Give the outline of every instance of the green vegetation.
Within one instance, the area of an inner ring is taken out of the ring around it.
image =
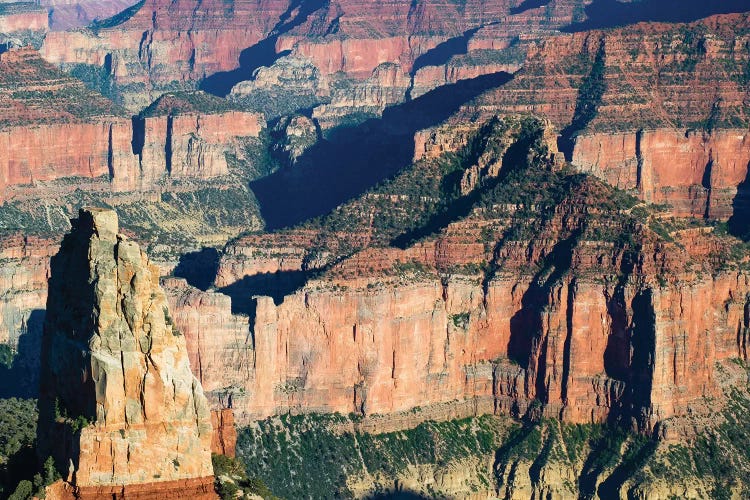
[[[455,56],[451,62],[457,66],[480,66],[494,64],[522,64],[526,56],[526,52],[520,43],[516,43],[504,50],[484,49],[473,50],[464,55]]]
[[[25,105],[39,108],[64,106],[65,111],[77,118],[85,118],[107,116],[124,116],[125,112],[109,100],[91,92],[84,86],[79,83],[60,87],[54,90],[19,90],[11,93],[12,98],[24,102]]]
[[[465,329],[468,327],[470,319],[470,314],[468,311],[463,313],[456,314],[450,316],[449,319],[453,324],[456,328]]]
[[[70,76],[82,81],[90,90],[100,93],[113,101],[119,101],[116,89],[112,80],[111,68],[106,65],[100,66],[79,63],[71,65],[67,70]]]
[[[240,460],[222,455],[212,454],[212,461],[216,483],[216,491],[223,500],[234,500],[239,492],[246,494],[259,496],[266,500],[281,500],[275,496],[262,480],[255,478],[248,478],[245,464]]]
[[[243,179],[250,181],[270,175],[282,167],[278,156],[272,153],[272,141],[268,129],[264,128],[257,138],[249,137],[242,139],[240,148],[239,157],[233,153],[227,153],[227,161],[228,165],[241,173]]]
[[[227,239],[249,228],[260,228],[262,224],[255,198],[248,188],[241,183],[226,180],[213,182],[205,181],[191,189],[180,189],[164,192],[159,200],[134,201],[127,198],[123,201],[109,197],[105,200],[96,193],[78,190],[54,203],[22,202],[11,202],[0,206],[0,230],[21,231],[30,235],[42,235],[59,234],[68,230],[70,218],[75,217],[79,208],[85,206],[117,207],[122,230],[147,247],[150,255],[155,258],[177,259],[184,249],[193,249],[214,241],[218,236]],[[66,179],[58,182],[76,183],[79,179]],[[222,184],[233,184],[232,188]],[[101,179],[102,184],[106,183],[106,179]]]
[[[27,111],[21,114],[10,114],[0,119],[0,129],[8,127],[18,127],[30,124],[67,123],[105,116],[129,117],[127,111],[103,96],[98,92],[107,90],[106,75],[109,69],[90,66],[73,66],[72,71],[86,81],[86,84],[67,75],[40,58],[32,58],[24,59],[24,64],[5,64],[0,72],[0,91],[12,106],[19,106]],[[47,82],[41,88],[37,82]]]
[[[411,465],[434,464],[445,466],[454,463],[467,463],[464,459],[488,456],[493,452],[504,430],[496,418],[488,416],[442,423],[426,422],[411,430],[373,435],[353,430],[351,418],[338,415],[285,416],[262,421],[241,430],[238,442],[238,452],[246,466],[248,474],[255,474],[267,484],[272,491],[286,498],[323,498],[352,496],[346,485],[347,477],[369,474],[384,491],[392,484],[395,475]],[[476,463],[475,487],[489,486],[490,474],[480,463]]]
[[[386,246],[394,242],[400,245],[438,230],[452,221],[467,215],[477,197],[468,197],[462,192],[461,183],[467,169],[476,165],[480,158],[485,164],[492,165],[502,162],[504,171],[517,167],[521,170],[530,163],[542,162],[547,153],[543,141],[543,123],[531,117],[522,119],[512,118],[491,120],[472,135],[467,146],[458,152],[446,154],[439,158],[420,161],[390,179],[383,182],[358,198],[337,208],[327,215],[305,222],[301,227],[321,230],[335,238],[336,233],[355,233],[369,227],[372,232],[370,244]]]
[[[57,398],[54,403],[54,410],[55,422],[66,425],[70,429],[71,434],[75,434],[92,423],[88,416],[82,414],[76,415],[71,415],[64,403]]]
[[[37,411],[36,400],[30,399],[26,400],[22,399],[11,398],[9,399],[0,399],[0,464],[7,463],[10,457],[17,453],[22,447],[31,445],[35,439],[36,431]]]
[[[0,366],[10,369],[12,367],[15,354],[14,350],[10,345],[6,344],[0,344]]]
[[[597,52],[589,73],[584,79],[578,90],[578,97],[573,120],[567,132],[563,132],[563,135],[569,135],[584,129],[592,122],[602,101],[606,87],[605,74],[606,70],[605,63],[605,45],[602,43]],[[586,56],[582,56],[586,62],[587,62]]]
[[[311,109],[325,102],[313,92],[299,88],[295,88],[287,90],[283,87],[277,87],[273,90],[259,89],[255,89],[245,95],[237,96],[230,96],[231,101],[245,109],[262,113],[266,116],[267,120],[272,121],[280,117],[291,115],[305,109]]]
[[[652,474],[671,482],[684,482],[692,477],[699,479],[710,488],[709,495],[716,499],[747,498],[750,494],[750,484],[745,480],[750,472],[750,423],[747,418],[750,408],[750,398],[746,392],[732,387],[728,392],[728,403],[714,418],[715,425],[701,433],[691,442],[681,445],[669,445],[667,451],[658,458],[650,467]]]
[[[38,416],[36,399],[0,399],[0,497],[7,498],[28,499],[33,494],[39,495],[45,485],[50,484],[59,477],[50,458],[39,471],[34,444],[36,436],[36,428]]]
[[[238,445],[241,462],[223,458],[215,468],[220,474],[234,478],[233,483],[223,483],[223,496],[248,486],[247,474],[254,474],[275,493],[286,498],[349,498],[354,494],[347,487],[359,479],[371,481],[375,493],[387,493],[399,476],[412,474],[415,466],[430,466],[437,470],[451,470],[458,464],[467,472],[466,491],[494,491],[502,498],[518,484],[545,485],[561,497],[614,498],[632,495],[635,488],[647,492],[651,486],[665,480],[679,492],[680,485],[690,484],[712,498],[729,498],[732,491],[747,497],[747,486],[744,482],[750,461],[750,429],[743,416],[750,410],[748,394],[736,392],[731,398],[729,407],[722,412],[724,422],[700,435],[688,446],[662,443],[654,437],[630,432],[618,426],[583,424],[564,424],[554,419],[527,420],[519,424],[507,418],[488,416],[438,423],[429,421],[409,430],[374,435],[355,430],[362,417],[334,415],[283,416],[262,421],[241,430]],[[446,495],[433,485],[421,492],[437,499]],[[269,499],[270,491],[262,488],[260,495]]]
[[[228,461],[216,470],[232,470],[231,475],[246,479],[240,468],[258,477],[278,495],[288,498],[349,498],[355,493],[347,488],[365,479],[375,493],[387,493],[397,479],[414,478],[416,466],[430,466],[432,471],[464,470],[466,492],[489,491],[502,498],[510,495],[519,484],[543,488],[553,496],[565,498],[645,498],[657,491],[662,495],[666,489],[678,497],[687,490],[702,498],[747,498],[750,493],[750,423],[746,417],[750,411],[750,395],[745,387],[728,386],[725,390],[726,405],[706,398],[702,412],[664,422],[668,428],[695,429],[697,434],[680,444],[660,440],[659,428],[651,435],[633,432],[618,424],[569,424],[541,416],[542,403],[532,400],[524,420],[517,421],[507,417],[483,416],[445,422],[427,421],[409,430],[379,434],[367,434],[360,430],[361,416],[324,415],[282,416],[264,420],[240,430],[237,451],[243,463]],[[734,380],[725,376],[730,369],[736,377],[749,372],[746,362],[738,359],[735,366],[716,365],[721,379]],[[426,488],[421,493],[433,498],[442,498],[446,492]]]

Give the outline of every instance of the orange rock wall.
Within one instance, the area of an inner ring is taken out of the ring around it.
[[[168,174],[176,178],[206,179],[227,174],[228,168],[224,154],[231,148],[235,137],[258,136],[263,125],[256,114],[232,112],[222,115],[198,115],[146,118],[145,138],[146,142],[140,158],[132,152],[133,129],[130,120],[116,118],[88,123],[54,124],[0,129],[0,198],[12,196],[18,185],[31,185],[35,182],[56,180],[68,177],[101,178],[109,180],[114,191],[136,191],[153,189],[153,184]],[[167,165],[167,129],[171,127],[171,164]]]
[[[150,0],[130,19],[116,27],[99,31],[96,35],[80,32],[51,33],[44,42],[43,53],[47,60],[60,65],[81,63],[101,66],[108,54],[112,56],[113,78],[117,83],[145,85],[143,90],[125,93],[126,105],[130,108],[144,107],[156,98],[161,86],[177,83],[191,85],[206,76],[236,69],[242,51],[271,36],[278,52],[288,50],[312,60],[326,76],[342,71],[352,78],[367,79],[376,67],[385,62],[399,64],[408,76],[416,59],[447,40],[470,35],[466,32],[494,23],[504,27],[487,33],[480,30],[470,48],[484,49],[491,40],[503,40],[490,48],[505,49],[523,31],[543,31],[569,24],[579,0],[557,1],[548,9],[540,8],[510,17],[510,10],[523,2],[519,0],[468,1],[460,5],[446,0],[430,0],[414,3],[392,0],[375,4],[358,0],[343,0],[324,4],[306,17],[289,0],[236,0],[229,4],[215,0],[184,0],[178,1]],[[440,79],[464,77],[471,73],[488,73],[490,69],[477,67],[467,72],[455,69]]]
[[[214,477],[208,477],[191,480],[176,481],[143,485],[134,485],[122,487],[75,488],[70,484],[60,480],[45,488],[45,499],[50,500],[98,500],[104,498],[115,500],[177,500],[182,499],[186,496],[200,500],[214,500],[218,498],[214,490]]]
[[[211,412],[212,426],[214,430],[212,445],[212,453],[229,456],[230,457],[235,457],[237,436],[236,430],[234,426],[234,418],[232,409],[223,409],[221,410],[214,410]]]
[[[285,411],[391,414],[454,401],[468,401],[506,413],[521,415],[535,398],[543,403],[545,413],[572,422],[602,422],[615,415],[633,416],[644,428],[652,428],[658,421],[687,412],[705,398],[721,395],[715,380],[716,363],[744,356],[745,317],[750,280],[744,273],[728,272],[713,277],[679,269],[686,257],[678,251],[662,248],[646,249],[637,279],[621,282],[601,270],[620,267],[622,257],[605,244],[580,245],[572,256],[577,270],[549,289],[540,289],[525,271],[527,259],[542,258],[547,243],[510,246],[504,250],[505,268],[484,288],[477,278],[453,278],[446,283],[427,277],[395,278],[385,272],[398,260],[440,267],[487,258],[483,245],[449,239],[419,245],[403,252],[370,249],[338,265],[335,281],[313,281],[278,305],[269,297],[257,297],[250,320],[231,315],[231,300],[213,292],[169,290],[176,322],[189,340],[192,364],[204,367],[200,378],[212,398],[230,402],[240,424]],[[707,259],[713,246],[698,232],[682,242],[696,259]],[[667,282],[654,279],[664,265],[674,270]],[[200,321],[201,311],[208,312],[208,320]]]
[[[709,133],[668,129],[659,129],[628,133],[604,133],[578,136],[573,153],[573,163],[583,171],[590,173],[621,189],[636,190],[644,200],[652,203],[673,205],[673,213],[679,216],[705,216],[725,219],[733,215],[732,203],[736,195],[738,186],[746,181],[750,172],[750,135],[746,129],[725,129]]]
[[[109,165],[110,152],[117,146],[119,152],[131,141],[126,120],[109,122],[70,124],[54,124],[12,128],[0,131],[0,188],[21,184],[31,184],[36,181],[45,181],[68,177],[83,177],[94,178],[110,175],[111,167],[115,177],[131,178],[137,166],[135,158],[117,154],[117,165]]]

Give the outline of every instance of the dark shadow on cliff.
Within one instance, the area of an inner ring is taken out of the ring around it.
[[[448,63],[454,56],[465,55],[469,53],[469,43],[474,35],[481,29],[486,27],[495,25],[501,22],[496,20],[496,22],[488,23],[465,31],[462,35],[448,39],[416,58],[412,67],[410,75],[412,79],[411,87],[407,93],[407,100],[411,99],[411,95],[414,84],[414,77],[421,68],[432,66],[442,66]]]
[[[610,327],[611,331],[607,339],[607,343],[604,354],[604,369],[607,376],[616,380],[624,382],[628,380],[630,356],[630,347],[627,329],[627,312],[625,306],[624,287],[618,287],[614,296],[607,301],[607,310],[611,325]]]
[[[596,0],[585,8],[587,20],[574,24],[562,29],[568,32],[576,32],[624,26],[641,22],[648,22],[682,23],[691,22],[716,14],[738,13],[750,10],[750,2],[746,0],[726,0],[709,2],[704,0],[646,0],[629,3],[622,3],[615,0]]]
[[[748,164],[746,177],[744,181],[738,185],[735,197],[732,202],[733,212],[728,222],[728,229],[731,234],[746,241],[750,241],[750,164]]]
[[[95,421],[97,404],[95,383],[92,377],[83,376],[89,366],[85,355],[95,331],[97,296],[97,281],[89,281],[91,274],[90,242],[95,230],[94,213],[81,210],[77,219],[71,219],[72,230],[62,239],[59,251],[51,258],[46,315],[42,329],[39,370],[39,395],[38,399],[39,423],[37,430],[37,449],[39,457],[53,457],[57,471],[63,477],[67,476],[71,457],[74,462],[78,460],[80,449],[80,430],[84,422]],[[76,375],[82,377],[69,385],[59,380],[74,380]],[[69,425],[73,421],[81,422],[80,426]],[[61,422],[60,416],[67,417]]]
[[[579,88],[574,115],[572,122],[560,132],[558,140],[558,148],[567,161],[572,161],[573,151],[577,134],[588,126],[594,119],[606,90],[605,69],[605,47],[603,41],[597,52],[589,73],[583,80]]]
[[[573,251],[580,236],[580,230],[563,240],[558,242],[547,256],[540,271],[536,274],[529,287],[522,296],[521,309],[510,318],[510,337],[508,345],[508,356],[525,369],[529,367],[535,344],[541,340],[543,308],[547,305],[551,288],[558,283],[571,268]],[[535,380],[527,382],[537,384],[537,397],[544,403],[544,371],[546,351],[545,345],[537,349],[542,357],[536,364],[541,368]]]
[[[0,498],[10,498],[20,482],[24,480],[32,481],[34,475],[39,469],[39,462],[36,450],[33,446],[24,446],[14,454],[8,457],[8,461],[0,466]]]
[[[656,344],[656,315],[653,302],[653,290],[647,289],[640,292],[633,298],[632,303],[633,318],[629,333],[632,353],[631,364],[630,383],[628,388],[625,412],[642,428],[649,416],[645,413],[651,406],[651,399],[654,371],[654,364]]]
[[[26,323],[26,332],[18,338],[17,351],[10,367],[0,365],[0,398],[36,398],[39,393],[39,381],[41,350],[41,341],[45,315],[45,310],[33,310]]]
[[[504,483],[503,484],[504,471],[506,466],[515,467],[515,464],[510,464],[514,454],[518,447],[525,442],[531,433],[536,428],[538,424],[529,421],[525,421],[522,427],[513,432],[500,448],[496,450],[492,469],[495,476],[495,480],[497,485],[496,490],[496,494],[500,495],[503,489]]]
[[[245,314],[254,317],[255,311],[255,301],[250,299],[254,296],[264,296],[271,297],[276,305],[280,304],[284,298],[302,287],[307,282],[308,273],[301,271],[281,271],[274,273],[264,273],[246,277],[226,287],[217,290],[230,297],[232,302],[232,314]]]
[[[316,216],[325,214],[338,205],[361,194],[369,188],[390,177],[412,162],[414,153],[414,135],[417,131],[439,124],[457,111],[464,104],[486,91],[507,83],[513,76],[500,72],[440,87],[411,101],[386,109],[381,119],[370,119],[356,126],[337,128],[303,154],[294,167],[284,168],[267,177],[252,182],[250,186],[257,198],[268,230],[290,226]]]
[[[173,273],[175,277],[184,278],[190,285],[205,292],[213,283],[219,268],[219,262],[220,256],[218,250],[214,248],[203,248],[202,250],[185,254],[181,256],[178,264]]]
[[[581,473],[578,478],[579,498],[586,500],[596,498],[596,492],[598,479],[601,475],[620,455],[622,445],[627,437],[627,433],[622,428],[612,425],[607,427],[600,437],[591,443],[591,450],[585,459]]]
[[[545,6],[551,3],[551,0],[526,0],[518,6],[510,10],[511,15],[516,15],[521,14],[529,10],[532,10],[541,7]]]
[[[445,64],[454,56],[468,53],[468,44],[472,36],[478,32],[481,27],[478,27],[465,31],[462,35],[446,40],[415,59],[411,73],[412,78],[417,73],[419,69],[429,66],[440,66]]]
[[[597,489],[598,497],[603,499],[608,498],[618,498],[625,482],[633,477],[634,473],[642,468],[654,454],[658,445],[658,441],[653,438],[644,441],[642,437],[638,440],[631,443],[628,448],[621,463],[617,465],[610,475],[601,483]]]
[[[498,177],[487,179],[481,187],[458,199],[449,204],[445,209],[434,214],[425,224],[398,236],[391,241],[391,245],[405,250],[421,239],[438,233],[451,223],[468,215],[485,194],[494,190],[497,185],[505,182],[510,174],[520,169],[527,163],[529,152],[534,141],[534,136],[528,136],[518,140],[508,147],[502,158],[502,164]],[[460,189],[460,184],[464,175],[462,171],[457,171],[444,179],[443,186],[444,193]],[[467,159],[466,163],[470,165],[474,164],[479,160],[478,156]]]
[[[207,77],[200,83],[199,88],[208,93],[221,97],[226,97],[237,83],[251,79],[258,68],[271,66],[276,60],[291,53],[291,51],[276,52],[276,45],[279,37],[306,22],[314,12],[328,5],[329,0],[296,0],[291,2],[289,8],[281,17],[279,21],[267,37],[256,44],[243,50],[240,54],[238,68],[230,71],[216,73]]]

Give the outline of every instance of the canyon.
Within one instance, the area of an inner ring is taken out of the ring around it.
[[[479,447],[464,462],[411,464],[396,481],[385,472],[349,471],[341,490],[360,498],[406,484],[417,492],[426,478],[446,495],[518,498],[549,495],[711,496],[711,480],[650,482],[642,478],[585,478],[598,449],[591,440],[571,459],[569,436],[612,424],[641,434],[623,437],[607,475],[628,465],[630,447],[663,459],[674,446],[701,442],[708,419],[712,430],[735,417],[746,363],[750,288],[748,236],[750,13],[728,13],[695,20],[597,26],[600,3],[576,0],[465,2],[245,2],[147,0],[139,3],[105,2],[92,11],[86,2],[43,2],[53,15],[41,24],[40,9],[1,11],[0,88],[0,340],[14,354],[2,397],[40,397],[40,455],[54,455],[58,471],[81,499],[106,494],[175,496],[184,487],[205,499],[214,495],[210,452],[256,460],[259,472],[272,470],[264,448],[275,433],[303,436],[322,418],[328,431],[362,440],[429,427],[434,438],[457,421]],[[81,347],[84,365],[63,362],[49,343]],[[533,433],[535,458],[513,454]],[[617,8],[649,13],[652,2],[630,2]],[[506,416],[523,422],[520,435],[498,423]],[[163,434],[164,425],[179,429],[180,443]],[[64,336],[91,335],[67,345]],[[90,261],[70,256],[72,246]],[[746,470],[739,457],[730,470]]]
[[[81,0],[40,0],[39,4],[47,9],[50,22],[50,30],[61,31],[87,26],[94,22],[103,20],[111,17],[132,6],[137,2],[133,0],[107,0],[103,1]]]
[[[743,199],[748,172],[747,137],[747,82],[742,74],[750,55],[745,49],[748,39],[748,16],[744,14],[716,16],[679,28],[669,24],[641,24],[608,31],[592,31],[555,36],[531,46],[526,63],[509,84],[486,92],[446,123],[420,132],[416,138],[415,158],[438,155],[461,145],[448,131],[455,127],[464,127],[471,117],[510,113],[533,113],[547,118],[561,133],[560,149],[573,164],[619,188],[634,191],[646,202],[671,205],[674,215],[726,219],[733,213],[732,200]]]
[[[530,241],[512,240],[509,222],[518,208],[502,208],[494,217],[481,210],[406,249],[366,248],[342,260],[334,259],[338,249],[308,230],[279,235],[279,241],[249,236],[226,248],[217,270],[216,288],[230,295],[192,290],[182,281],[170,281],[174,318],[190,340],[191,358],[208,393],[217,404],[231,405],[241,423],[288,411],[393,414],[409,412],[417,399],[423,407],[457,401],[471,402],[469,412],[495,411],[523,415],[533,400],[542,401],[545,414],[573,422],[601,422],[624,415],[651,431],[658,422],[683,413],[720,389],[712,383],[715,363],[742,357],[748,277],[719,256],[733,243],[702,228],[673,230],[663,236],[630,220],[632,208],[622,207],[611,217],[595,209],[612,195],[596,181],[587,181],[563,198]],[[499,175],[501,161],[514,142],[506,142],[505,150],[481,157],[487,171]],[[321,277],[299,282],[299,276],[319,268],[328,269]],[[623,230],[634,240],[626,244],[606,239]],[[342,239],[367,242],[360,233]],[[699,385],[687,383],[694,377],[706,382]],[[705,328],[695,314],[711,322]],[[231,315],[233,309],[250,316]]]
[[[235,1],[229,6],[216,2],[182,2],[165,7],[158,1],[150,0],[139,4],[99,30],[49,33],[41,51],[46,60],[65,68],[80,65],[102,67],[108,57],[111,61],[111,78],[122,90],[122,102],[129,108],[144,107],[168,87],[188,88],[205,78],[202,88],[224,96],[239,82],[253,79],[253,71],[262,66],[271,66],[279,57],[290,53],[311,63],[324,75],[342,74],[355,82],[370,78],[378,66],[387,63],[396,64],[403,78],[415,77],[415,85],[427,89],[462,78],[489,73],[508,66],[491,58],[486,63],[482,57],[459,59],[446,66],[453,55],[460,55],[476,47],[481,55],[488,45],[493,49],[507,48],[516,43],[521,33],[542,32],[570,24],[576,19],[573,13],[583,2],[554,2],[552,7],[511,14],[518,1],[471,2],[467,5],[433,1],[418,2],[412,6],[394,1],[376,7],[366,2],[255,2]],[[513,19],[502,23],[507,29],[487,33],[490,42],[471,44],[470,39],[486,40],[481,28],[506,17]]]

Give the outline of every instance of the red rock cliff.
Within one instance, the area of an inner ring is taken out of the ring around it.
[[[151,191],[158,188],[158,183],[166,177],[185,179],[207,179],[228,174],[225,153],[233,149],[235,140],[242,137],[257,137],[265,124],[260,115],[228,108],[223,100],[224,108],[211,108],[215,103],[206,96],[200,97],[190,94],[183,98],[166,96],[150,108],[154,115],[145,118],[140,129],[136,129],[126,111],[40,59],[38,53],[30,49],[17,49],[0,55],[0,95],[4,98],[0,107],[0,200],[21,196],[39,196],[37,183],[73,177],[86,178],[98,184],[97,190],[128,191]],[[193,99],[210,106],[206,109],[185,106],[184,99]],[[177,101],[184,105],[177,111],[169,111],[166,101]],[[139,151],[133,151],[136,143],[140,145]]]
[[[703,398],[721,395],[715,380],[716,363],[743,356],[750,280],[744,271],[719,269],[731,243],[700,229],[673,233],[674,244],[659,239],[647,227],[625,228],[615,211],[609,220],[595,209],[604,188],[593,180],[576,189],[533,238],[507,241],[494,250],[485,243],[489,233],[499,237],[507,228],[507,219],[489,219],[481,213],[451,226],[440,236],[403,250],[377,248],[365,250],[335,266],[324,278],[308,282],[301,290],[276,301],[269,297],[234,297],[251,304],[250,319],[231,315],[231,299],[213,292],[198,292],[177,284],[170,292],[176,322],[187,334],[192,356],[202,368],[201,379],[214,399],[230,402],[240,423],[286,411],[391,414],[442,404],[469,405],[470,411],[524,414],[533,400],[541,402],[545,414],[573,422],[600,422],[617,417],[632,418],[644,428],[701,406]],[[633,256],[598,235],[635,230],[641,249]],[[232,272],[259,272],[256,250],[249,249],[251,267],[237,267],[237,248],[226,259]],[[466,271],[490,261],[498,266],[490,280]],[[574,242],[569,254],[563,249],[569,240]],[[587,236],[569,236],[585,229]],[[200,310],[211,312],[204,322]],[[519,207],[506,207],[511,216]]]
[[[740,186],[748,177],[747,126],[749,85],[741,75],[750,57],[747,47],[750,14],[714,16],[691,24],[639,24],[625,28],[560,35],[532,44],[524,67],[509,84],[488,92],[466,107],[450,124],[465,123],[477,115],[531,113],[548,118],[563,135],[563,149],[575,165],[619,187],[635,191],[646,201],[673,205],[675,214],[726,218],[732,214],[732,203]],[[439,153],[441,149],[449,150],[456,139],[441,132],[444,128],[436,131],[424,131],[417,136],[417,157]]]

